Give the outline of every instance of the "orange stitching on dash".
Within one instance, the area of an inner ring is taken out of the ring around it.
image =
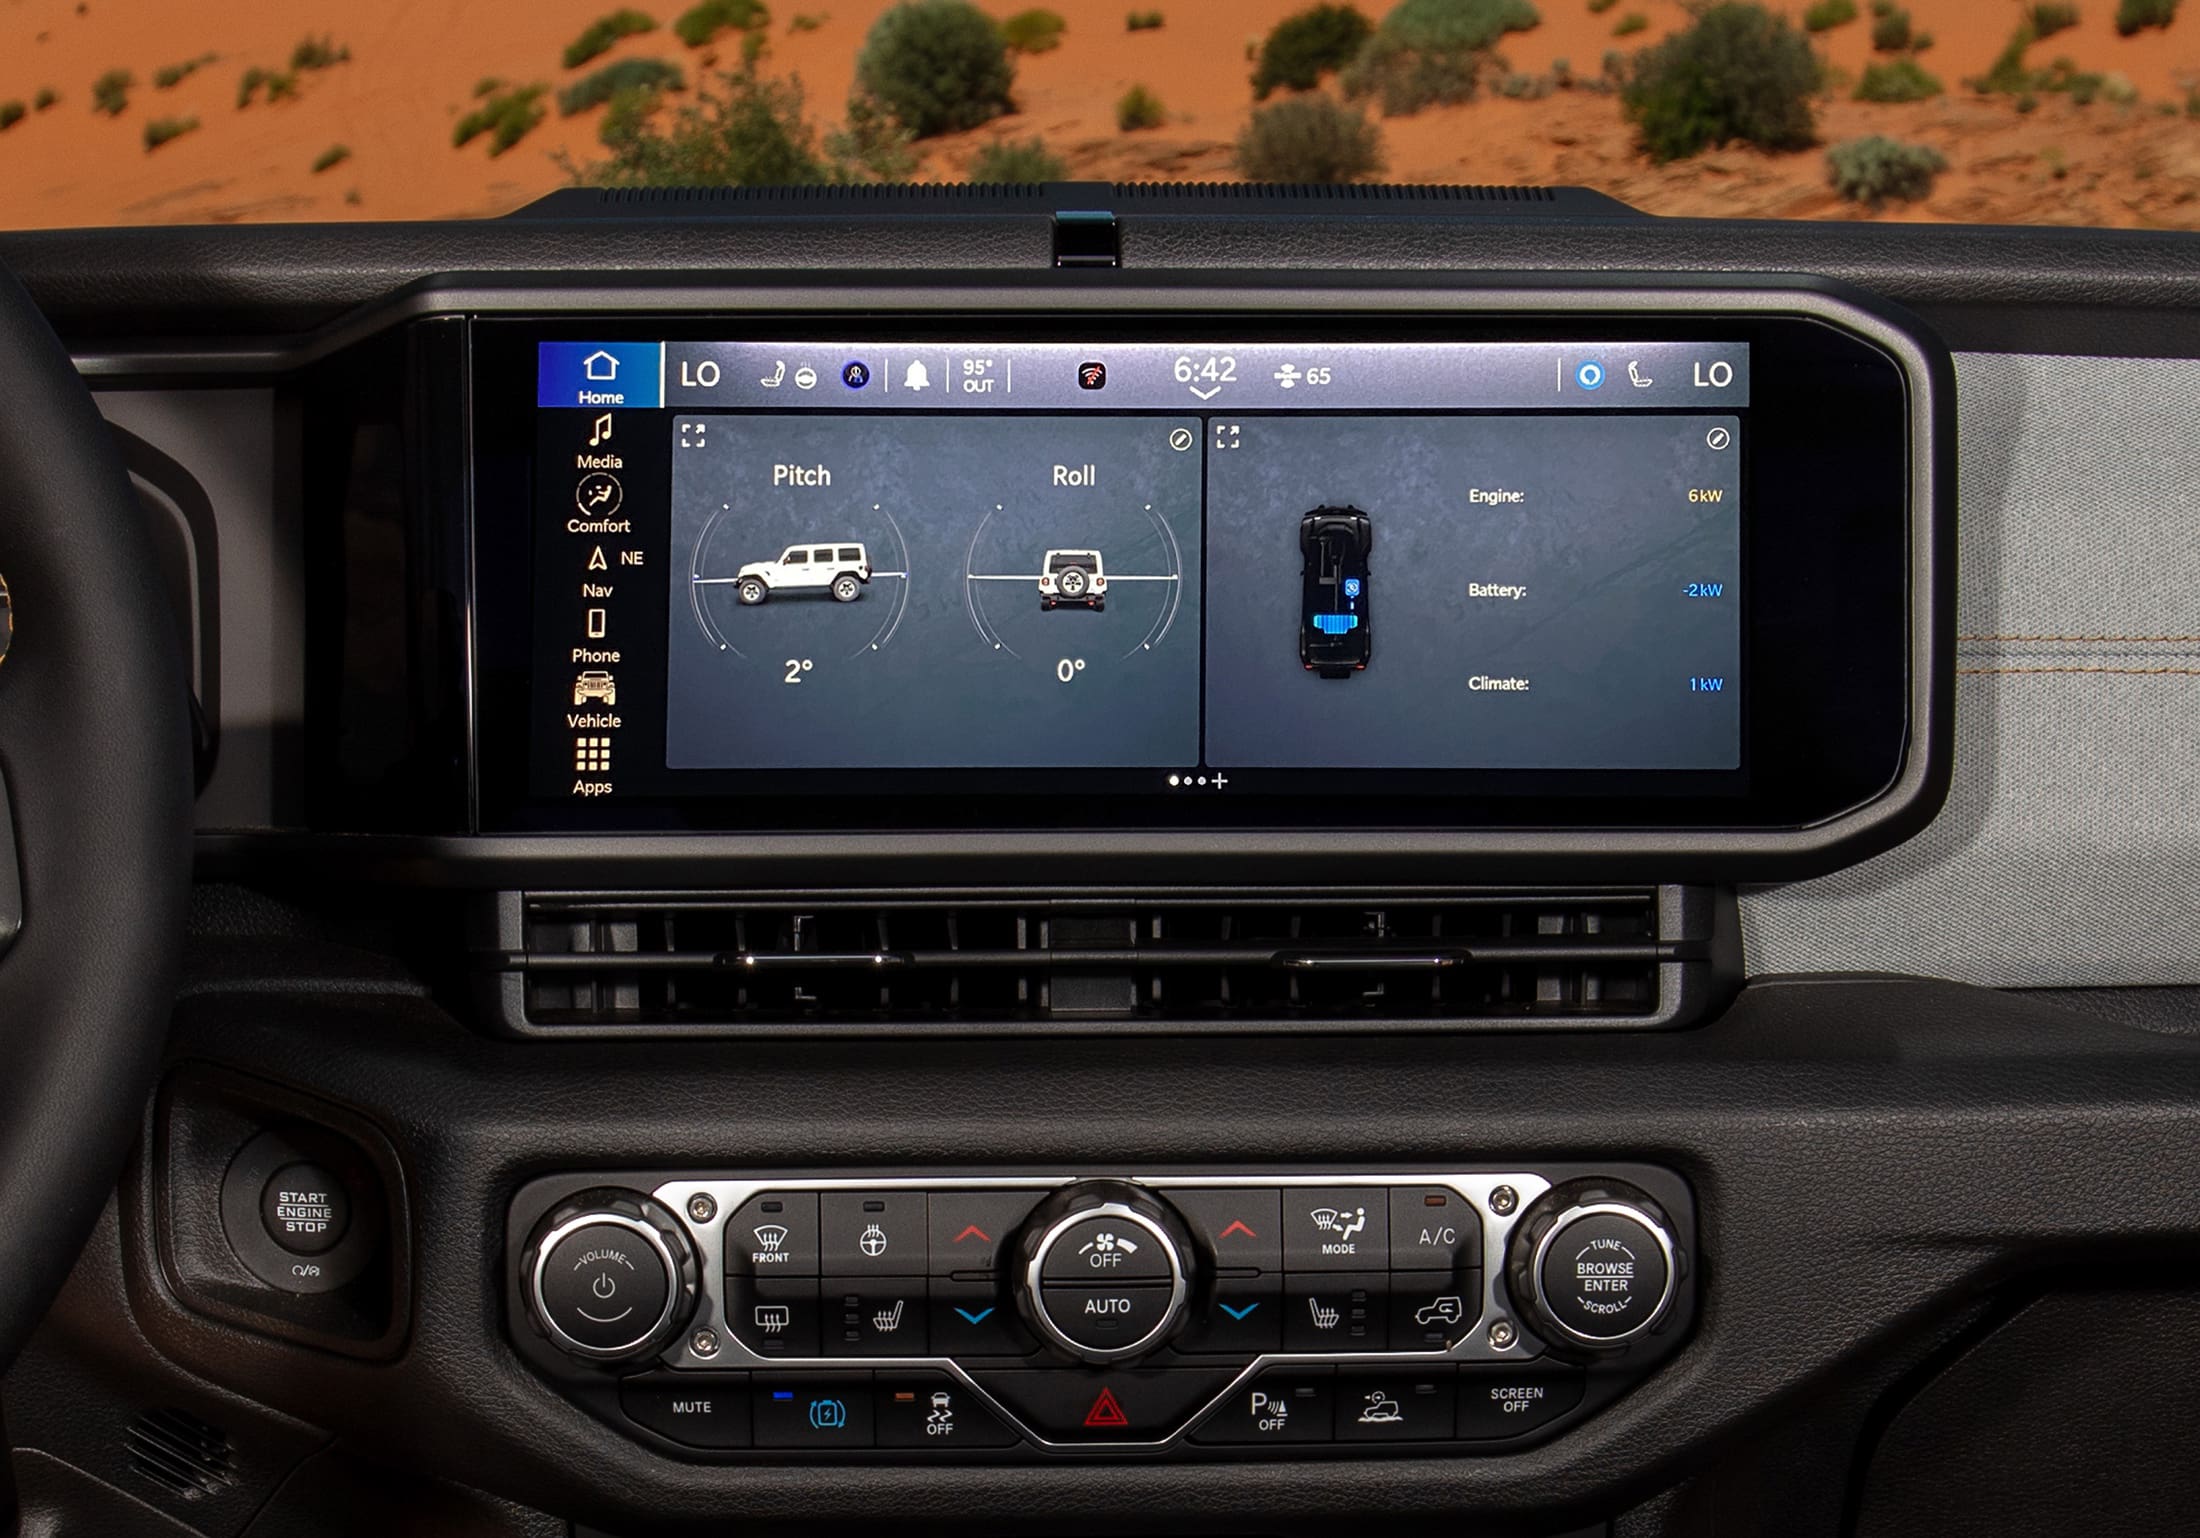
[[[2084,643],[2116,642],[2145,644],[2200,643],[2200,635],[2149,635],[2143,636],[2102,634],[2072,635],[1965,634],[1958,637],[1960,642],[2039,642]]]
[[[2200,668],[2177,667],[2039,666],[2015,667],[1963,668],[1957,671],[1965,676],[2041,674],[2106,674],[2140,676],[2187,676],[2200,677]]]

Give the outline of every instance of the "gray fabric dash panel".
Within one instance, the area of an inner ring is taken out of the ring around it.
[[[1932,826],[1902,847],[1828,879],[1744,891],[1741,913],[1750,972],[1897,970],[2003,987],[2200,983],[2200,362],[1965,354],[1959,356],[1959,671],[1955,779],[1949,802]]]

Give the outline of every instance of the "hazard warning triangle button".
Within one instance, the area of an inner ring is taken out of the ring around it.
[[[1102,1387],[1083,1420],[1084,1427],[1121,1429],[1130,1427],[1130,1422],[1111,1388]]]
[[[1192,1369],[1006,1370],[973,1372],[975,1380],[1041,1440],[1058,1443],[1162,1441],[1171,1436],[1226,1387],[1232,1375],[1229,1370]]]

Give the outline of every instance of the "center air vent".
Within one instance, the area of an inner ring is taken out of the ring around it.
[[[1106,898],[608,894],[510,894],[501,902],[497,951],[484,959],[499,979],[498,1013],[509,1028],[527,1034],[1015,1028],[1446,1029],[1535,1025],[1656,1026],[1694,1014],[1714,988],[1715,903],[1707,892],[1667,889],[1231,896],[1180,894]]]

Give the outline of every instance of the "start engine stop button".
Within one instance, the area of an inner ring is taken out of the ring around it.
[[[350,1224],[350,1201],[343,1187],[331,1172],[313,1163],[294,1163],[275,1172],[262,1191],[260,1207],[264,1230],[277,1245],[295,1255],[323,1254],[341,1241]]]

